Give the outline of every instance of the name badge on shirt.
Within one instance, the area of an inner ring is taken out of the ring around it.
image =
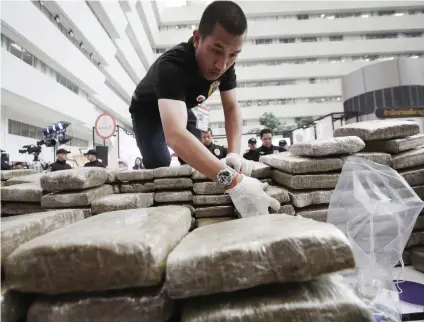
[[[197,119],[196,128],[204,132],[208,131],[210,116],[210,109],[204,104],[198,104],[196,113]]]

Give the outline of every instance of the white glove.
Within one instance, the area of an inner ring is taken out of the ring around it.
[[[226,156],[225,161],[226,165],[230,166],[232,168],[237,172],[241,172],[240,171],[244,174],[250,177],[254,167],[254,163],[251,161],[245,159],[239,155],[235,153],[230,153]]]
[[[235,187],[228,190],[227,191],[231,198],[233,203],[240,214],[242,218],[263,215],[269,214],[268,208],[270,207],[277,212],[280,208],[280,203],[275,199],[266,194],[264,188],[268,187],[258,180],[241,174],[241,179]]]

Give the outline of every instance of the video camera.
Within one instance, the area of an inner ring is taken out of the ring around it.
[[[42,141],[37,141],[37,145],[25,145],[21,148],[23,149],[19,149],[19,153],[23,153],[22,154],[26,153],[34,155],[34,162],[40,161],[39,160],[39,156],[42,150],[41,145],[45,144],[44,140],[40,140]]]

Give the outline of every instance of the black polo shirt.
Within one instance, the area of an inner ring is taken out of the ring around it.
[[[55,162],[50,165],[51,171],[51,172],[63,170],[72,169],[71,165],[67,164],[66,161],[62,161],[58,159]]]
[[[164,53],[155,61],[137,87],[133,95],[130,110],[131,113],[147,110],[158,109],[158,99],[163,98],[184,101],[188,109],[195,107],[199,102],[201,95],[206,99],[211,96],[214,91],[219,88],[220,91],[226,91],[236,88],[236,77],[235,70],[233,65],[218,79],[214,81],[209,81],[203,78],[199,72],[195,57],[195,49],[191,37],[187,42],[183,42]]]
[[[255,150],[258,154],[260,158],[261,156],[265,155],[274,154],[279,154],[279,147],[271,145],[269,148],[263,145],[261,146]]]
[[[243,155],[243,158],[247,160],[256,161],[256,162],[259,161],[259,154],[256,150],[252,150],[248,149]]]
[[[219,159],[222,159],[226,157],[227,155],[227,150],[224,146],[218,145],[212,143],[208,146],[205,147],[214,155]]]

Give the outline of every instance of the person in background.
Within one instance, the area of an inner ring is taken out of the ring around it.
[[[209,127],[207,132],[203,132],[202,137],[202,142],[207,149],[214,155],[219,159],[224,159],[227,155],[227,149],[223,146],[214,144],[213,141],[213,136],[212,131]]]
[[[243,154],[243,158],[253,161],[257,161],[259,160],[259,156],[257,152],[255,151],[257,142],[256,138],[250,138],[248,141],[248,145],[249,149]]]
[[[273,134],[271,130],[269,129],[265,129],[261,130],[260,135],[262,142],[262,146],[257,149],[256,150],[258,154],[259,157],[257,161],[259,161],[259,158],[264,155],[274,154],[278,154],[279,152],[279,147],[275,146],[272,144]]]
[[[142,163],[142,159],[139,157],[138,156],[135,160],[135,163],[133,167],[133,170],[138,170],[145,169]]]
[[[278,147],[279,152],[284,152],[289,151],[289,147],[286,141],[286,140],[283,139],[279,141],[279,149]]]
[[[1,170],[3,171],[7,170],[11,170],[11,167],[9,163],[9,159],[8,155],[4,150],[0,150],[1,152]]]
[[[13,167],[13,169],[17,170],[21,170],[26,168],[25,167],[23,163],[21,162],[16,162]]]
[[[101,162],[97,159],[97,151],[93,149],[90,149],[85,155],[86,155],[89,162],[88,162],[83,166],[86,167],[101,167],[106,168],[106,166]]]
[[[50,165],[50,170],[51,172],[63,170],[72,169],[71,165],[67,164],[67,154],[71,153],[65,149],[61,148],[56,151],[56,154],[57,158],[55,162]]]

